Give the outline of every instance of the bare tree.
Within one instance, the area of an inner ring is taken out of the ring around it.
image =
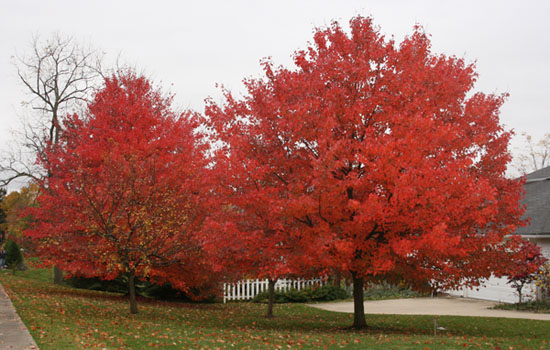
[[[101,70],[101,56],[91,49],[81,46],[72,38],[55,34],[45,41],[37,37],[33,39],[30,52],[23,56],[16,56],[14,63],[19,77],[28,94],[29,98],[24,104],[30,107],[32,112],[29,117],[22,121],[23,126],[20,131],[16,132],[18,140],[13,148],[0,157],[0,186],[5,186],[19,178],[35,179],[47,176],[44,169],[38,168],[35,163],[36,157],[42,153],[46,144],[58,142],[61,130],[63,117],[69,113],[79,109],[89,98],[91,94],[100,84]]]
[[[0,157],[0,186],[6,186],[13,181],[19,179],[34,180],[48,176],[48,171],[36,164],[37,156],[42,155],[47,145],[57,143],[62,129],[62,120],[67,114],[79,110],[91,96],[94,90],[99,87],[101,80],[101,62],[102,56],[90,48],[84,47],[71,38],[55,34],[45,41],[37,37],[33,38],[30,51],[24,56],[17,55],[14,62],[19,77],[30,98],[23,104],[30,107],[31,112],[28,117],[22,120],[22,129],[14,134],[18,136],[12,148]],[[62,272],[55,267],[54,272],[54,283],[60,283],[62,279]]]
[[[523,147],[519,149],[515,159],[515,167],[521,174],[525,174],[537,170],[541,169],[550,165],[550,133],[547,133],[538,140],[534,140],[532,136],[526,133],[522,133],[525,142]]]

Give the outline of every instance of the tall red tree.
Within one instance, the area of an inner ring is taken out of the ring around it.
[[[74,275],[111,279],[121,275],[127,276],[131,313],[136,313],[135,279],[145,279],[158,284],[169,282],[176,288],[184,291],[203,285],[211,275],[208,262],[200,243],[199,230],[205,216],[203,179],[206,169],[203,147],[195,135],[196,119],[192,113],[176,115],[170,107],[171,99],[165,97],[145,78],[131,72],[106,79],[104,88],[96,94],[85,115],[69,117],[59,143],[50,147],[46,153],[47,162],[42,163],[52,175],[40,182],[41,191],[38,197],[38,207],[31,211],[36,225],[26,233],[40,242],[41,257]]]
[[[297,69],[276,68],[269,61],[264,63],[266,79],[245,81],[249,93],[241,102],[228,95],[224,108],[211,104],[207,113],[214,122],[218,119],[235,129],[227,139],[234,147],[229,150],[248,162],[253,171],[260,169],[286,187],[284,195],[275,196],[280,215],[295,226],[296,237],[310,245],[324,248],[315,250],[325,266],[347,272],[353,277],[355,308],[354,327],[366,327],[363,305],[363,287],[365,280],[385,278],[406,281],[416,288],[435,286],[447,288],[465,284],[472,285],[498,268],[495,257],[503,252],[502,238],[520,223],[521,183],[503,177],[510,157],[507,148],[511,133],[504,130],[499,123],[499,109],[506,97],[480,93],[470,94],[476,78],[475,68],[458,58],[432,54],[428,37],[419,27],[399,45],[385,39],[373,25],[370,18],[356,17],[351,20],[349,35],[338,23],[315,32],[313,43],[305,50],[296,52],[293,59]],[[238,153],[244,137],[247,153]]]
[[[311,240],[301,234],[294,215],[290,215],[286,208],[295,177],[295,173],[304,169],[303,160],[295,154],[296,149],[285,148],[284,137],[271,123],[272,111],[264,108],[262,99],[269,96],[260,86],[254,96],[244,102],[236,101],[227,92],[228,104],[222,108],[210,101],[207,106],[208,124],[213,136],[220,142],[216,143],[213,170],[218,200],[216,208],[218,212],[210,223],[212,245],[219,260],[230,264],[234,279],[246,276],[268,279],[268,297],[267,317],[273,317],[274,287],[279,278],[306,277],[321,273],[323,264],[316,260],[316,251],[322,248],[320,239]]]

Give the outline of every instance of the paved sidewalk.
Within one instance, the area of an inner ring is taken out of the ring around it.
[[[16,312],[10,300],[0,283],[0,350],[9,349],[17,350],[32,349],[39,349],[25,326]]]
[[[364,304],[366,314],[396,314],[419,315],[446,315],[469,316],[492,317],[517,318],[543,320],[550,320],[550,314],[541,314],[526,312],[488,309],[498,303],[495,302],[473,299],[450,297],[437,297],[435,298],[421,298],[399,299],[372,301],[366,301]],[[353,302],[336,302],[334,303],[310,304],[309,306],[326,310],[338,312],[353,313]]]

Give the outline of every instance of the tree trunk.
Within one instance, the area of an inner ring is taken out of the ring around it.
[[[130,300],[130,313],[132,314],[136,314],[138,313],[138,309],[137,305],[135,287],[135,277],[133,272],[129,274],[128,279],[128,288]]]
[[[274,280],[268,279],[268,306],[266,318],[273,318],[274,316],[273,312],[274,298],[275,286],[276,280]]]
[[[63,281],[63,272],[59,267],[55,266],[54,267],[53,271],[54,273],[54,278],[53,276],[54,282],[54,284],[61,284]]]
[[[337,287],[341,287],[341,273],[339,272],[335,272],[334,274],[333,285]]]
[[[367,327],[364,309],[364,293],[363,295],[364,278],[358,278],[355,272],[352,273],[353,279],[353,288],[354,310],[354,317],[353,328],[360,329],[368,328]]]

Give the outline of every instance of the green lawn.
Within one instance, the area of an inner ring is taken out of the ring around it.
[[[0,281],[12,299],[20,315],[41,349],[146,349],[150,348],[173,349],[222,349],[226,348],[249,349],[341,348],[354,349],[550,349],[550,322],[513,319],[455,317],[438,317],[438,323],[447,329],[437,337],[433,337],[433,318],[429,316],[366,315],[371,329],[361,332],[353,331],[347,328],[352,322],[351,315],[327,312],[298,304],[280,304],[275,307],[276,319],[264,319],[265,305],[252,303],[200,304],[171,303],[141,300],[139,315],[129,315],[127,300],[119,295],[58,287],[49,283],[50,273],[46,270],[30,270],[13,276],[8,272],[0,273]]]

